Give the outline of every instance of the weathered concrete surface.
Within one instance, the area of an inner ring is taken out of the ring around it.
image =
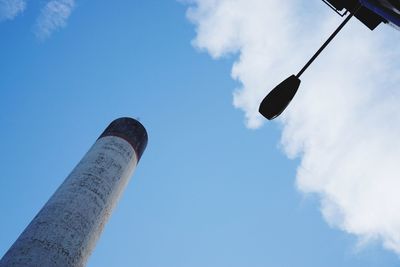
[[[104,134],[96,142],[28,226],[0,261],[0,267],[9,266],[36,266],[40,267],[53,266],[84,266],[94,247],[112,210],[129,180],[137,164],[138,159],[143,151],[135,151],[131,143],[121,137]],[[147,133],[145,137],[147,142]]]

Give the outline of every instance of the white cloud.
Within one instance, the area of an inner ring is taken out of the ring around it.
[[[22,0],[0,0],[0,21],[6,20],[10,20],[12,19],[25,10],[26,6],[26,1]]]
[[[67,21],[70,16],[75,5],[75,0],[51,0],[44,6],[37,20],[35,28],[35,33],[38,38],[42,40],[47,38],[55,31],[60,28],[67,26]]]
[[[400,57],[400,33],[384,25],[372,32],[355,19],[349,25],[302,77],[302,84],[297,95],[280,120],[283,127],[282,142],[284,150],[289,157],[302,157],[297,174],[297,187],[303,192],[316,194],[320,197],[322,214],[329,224],[359,237],[361,244],[377,239],[388,249],[400,254],[400,177],[398,169],[400,156],[400,87],[400,65],[396,63]],[[238,58],[232,69],[232,77],[240,81],[243,87],[234,91],[233,104],[244,111],[248,128],[259,128],[265,120],[258,114],[258,105],[267,92],[286,77],[297,72],[340,21],[331,11],[315,1],[280,0],[192,0],[188,12],[188,17],[196,26],[197,35],[193,44],[200,49],[208,51],[212,57],[218,58],[230,53],[238,54]]]

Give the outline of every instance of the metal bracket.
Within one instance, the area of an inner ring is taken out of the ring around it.
[[[329,2],[326,0],[322,0],[323,2],[339,15],[342,17],[345,17],[343,16],[347,15],[348,12],[345,8],[345,11],[340,12],[338,9]]]

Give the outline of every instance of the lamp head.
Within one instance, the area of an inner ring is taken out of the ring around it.
[[[293,98],[297,91],[301,82],[299,78],[296,75],[292,75],[289,77],[274,88],[263,100],[260,105],[259,111],[263,116],[269,120],[273,119],[280,115],[286,108],[289,104]]]

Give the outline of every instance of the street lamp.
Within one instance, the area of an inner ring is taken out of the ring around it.
[[[278,85],[264,98],[259,107],[259,111],[263,116],[269,120],[273,119],[280,115],[286,108],[289,104],[295,95],[299,87],[301,82],[300,77],[304,72],[313,62],[326,47],[334,38],[347,23],[357,12],[361,7],[360,3],[346,18],[332,34],[327,40],[313,56],[305,65],[300,71],[297,75],[292,75],[286,79]]]

